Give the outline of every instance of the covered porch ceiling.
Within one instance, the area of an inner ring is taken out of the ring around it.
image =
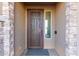
[[[59,2],[23,2],[24,5],[55,5]]]

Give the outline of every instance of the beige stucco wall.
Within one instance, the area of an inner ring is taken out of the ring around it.
[[[65,3],[58,3],[56,6],[56,27],[57,33],[55,41],[55,48],[59,55],[64,55],[65,53],[65,22],[66,24],[65,19],[66,19],[65,16]]]
[[[27,14],[27,9],[41,9],[48,10],[52,10],[52,34],[53,34],[51,39],[44,39],[44,49],[50,49],[54,48],[54,43],[55,37],[54,33],[55,27],[55,21],[54,23],[55,19],[55,6],[53,5],[40,5],[42,6],[39,5],[35,6],[37,5],[32,6],[34,5],[27,6],[27,3],[26,5],[26,16]],[[26,23],[27,23],[27,15],[26,17]],[[27,26],[25,27],[27,28]],[[27,31],[27,29],[25,30]],[[27,33],[28,32],[26,32],[26,33]],[[27,39],[27,38],[26,37],[26,39]],[[27,25],[27,24],[26,24],[26,25]]]
[[[21,3],[15,3],[15,55],[21,55],[23,52],[25,48],[25,12],[24,5]]]
[[[2,15],[2,2],[0,2],[0,15]]]

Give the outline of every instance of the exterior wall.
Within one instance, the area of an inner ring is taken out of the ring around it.
[[[2,2],[0,2],[0,15],[2,15]]]
[[[21,3],[17,3],[19,2],[15,3],[15,55],[20,55],[24,52],[25,46],[25,14],[24,5]],[[26,43],[27,45],[27,42]]]
[[[4,36],[3,32],[4,22],[2,20],[1,22],[2,18],[2,3],[0,3],[0,52],[0,56],[4,55],[4,50],[3,46],[4,48],[3,43],[3,37],[4,39],[3,35]]]
[[[55,40],[55,36],[54,34],[52,39],[44,39],[44,48],[47,49],[55,48],[56,50],[59,54],[60,55],[69,55],[67,56],[74,55],[79,55],[79,49],[78,51],[79,45],[79,32],[78,34],[79,30],[79,15],[78,17],[79,13],[79,3],[59,3],[56,5],[56,9],[55,10],[55,6],[44,6],[46,5],[42,6],[26,6],[26,8],[24,11],[24,5],[21,4],[23,3],[16,3],[15,8],[15,25],[14,22],[14,3],[9,2],[11,3],[6,2],[2,3],[0,1],[0,22],[3,21],[4,23],[3,22],[4,26],[2,27],[0,25],[0,32],[1,36],[0,34],[0,55],[14,55],[14,47],[15,49],[15,55],[21,55],[25,48],[26,50],[27,46],[27,17],[26,18],[25,15],[25,10],[26,12],[26,16],[27,16],[27,8],[29,8],[34,9],[34,8],[38,9],[42,9],[46,10],[49,9],[53,11],[53,18],[52,16],[53,20],[52,18],[53,22],[52,26],[53,30],[52,31],[53,33],[56,27],[57,33],[56,38]],[[14,32],[15,34],[15,48],[14,45]],[[15,26],[15,33],[14,30],[14,24]],[[1,32],[1,30],[1,28],[2,28],[4,29]],[[55,17],[56,15],[56,20],[55,21]],[[4,34],[1,34],[1,33],[2,32]],[[26,19],[25,21],[25,17]],[[65,26],[66,24],[66,28]],[[66,37],[65,35],[66,33]],[[55,13],[56,11],[56,14]]]
[[[3,31],[2,33],[4,34],[1,36],[0,35],[0,39],[4,40],[2,41],[4,42],[0,42],[3,46],[4,47],[0,47],[1,48],[3,52],[2,53],[0,52],[1,53],[0,56],[1,54],[5,56],[6,55],[14,55],[14,24],[13,26],[14,20],[14,3],[2,2],[1,5],[2,3],[2,7],[1,12],[2,10],[0,17],[0,21],[4,22],[3,23],[3,29],[2,27]]]
[[[27,53],[27,11],[25,7],[25,47]]]
[[[41,5],[34,6],[36,5],[32,6],[34,5],[27,6],[27,3],[26,6],[26,13],[27,13],[27,9],[40,9],[49,10],[47,9],[52,10],[52,34],[53,34],[51,39],[44,39],[44,49],[50,49],[54,48],[54,43],[55,37],[54,33],[55,27],[55,21],[54,23],[55,19],[55,6],[53,5],[45,5],[39,6]],[[27,20],[27,16],[26,19]],[[26,15],[27,15],[28,14],[26,14]],[[26,22],[27,22],[28,21],[26,21]],[[27,27],[27,26],[26,25],[26,27]],[[27,29],[26,30],[27,32]]]
[[[74,56],[78,56],[79,54],[79,15],[78,17],[79,13],[79,3],[73,2],[69,3],[64,3],[66,4],[62,3],[58,3],[56,9],[56,28],[58,32],[57,36],[56,34],[55,46],[56,50],[59,54],[59,55]]]
[[[8,7],[9,5],[9,13],[10,25],[10,56],[13,56],[14,54],[14,2],[9,2],[8,5],[9,3]]]
[[[4,55],[4,42],[3,44],[4,38],[4,30],[3,29],[4,25],[4,21],[1,21],[2,17],[0,15],[0,56]]]
[[[67,44],[66,51],[66,55],[70,56],[74,56],[72,55],[77,56],[79,55],[79,3],[75,2],[71,2],[73,3],[66,3],[66,46]]]
[[[66,30],[65,25],[65,19],[66,21],[65,16],[65,3],[58,3],[56,6],[56,16],[55,14],[56,18],[56,27],[57,33],[55,41],[55,48],[59,55],[65,55],[65,28]]]

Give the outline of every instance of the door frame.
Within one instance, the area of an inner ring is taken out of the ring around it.
[[[25,14],[25,49],[28,48],[29,48],[28,45],[28,39],[27,34],[28,36],[27,32],[28,28],[27,30],[28,26],[27,21],[28,23],[27,19],[28,21],[28,9],[26,9]],[[43,33],[42,31],[43,36],[40,42],[40,48],[44,48],[44,29],[43,31],[44,27],[44,9],[30,9],[33,10],[40,10],[42,13],[43,27],[42,29]]]

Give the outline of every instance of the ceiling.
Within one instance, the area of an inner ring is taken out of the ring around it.
[[[59,2],[23,2],[25,6],[26,5],[54,5],[58,3]]]

